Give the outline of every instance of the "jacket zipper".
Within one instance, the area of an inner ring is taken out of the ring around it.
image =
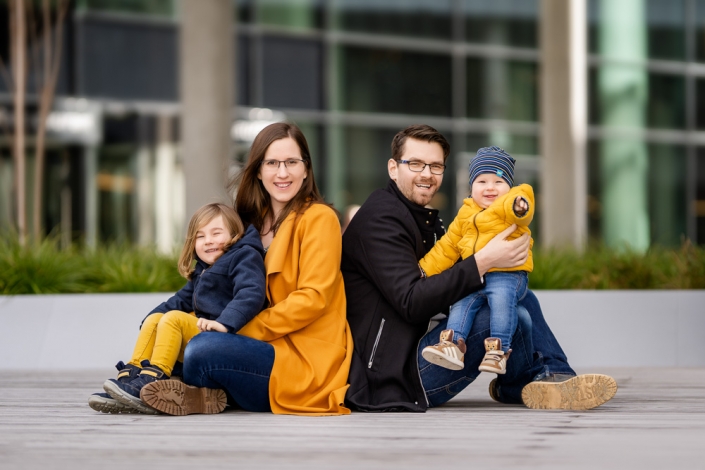
[[[196,291],[197,290],[195,284],[194,287],[193,300],[193,304],[194,312],[198,311],[197,310]],[[201,278],[208,268],[205,268],[199,275]]]
[[[486,209],[482,209],[480,212],[476,213],[473,217],[473,224],[475,229],[475,233],[477,234],[476,240],[474,241],[473,250],[472,252],[474,253],[478,252],[476,250],[476,246],[479,239],[479,231],[476,222],[476,218],[478,214],[485,210]]]
[[[382,318],[380,326],[374,343],[370,358],[368,364],[368,368],[371,368],[373,363],[374,358],[381,336],[385,322],[385,318]]]

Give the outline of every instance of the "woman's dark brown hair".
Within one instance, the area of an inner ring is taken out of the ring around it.
[[[307,174],[298,193],[283,208],[277,219],[272,221],[271,229],[275,234],[281,224],[286,218],[290,212],[301,213],[310,205],[316,203],[325,203],[316,185],[312,168],[311,158],[307,142],[302,132],[296,125],[289,123],[274,123],[264,128],[256,137],[251,147],[247,163],[237,177],[233,179],[229,185],[230,194],[237,187],[234,207],[246,226],[252,224],[261,234],[265,224],[265,220],[273,215],[270,196],[258,176],[266,151],[273,142],[286,138],[292,138],[298,145],[307,170]]]

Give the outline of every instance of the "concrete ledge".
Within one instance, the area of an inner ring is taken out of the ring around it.
[[[705,367],[705,291],[536,291],[546,318],[574,367]],[[97,369],[109,367],[119,360],[127,360],[131,354],[141,321],[148,312],[172,294],[158,293],[154,294],[101,294],[0,296],[0,369],[31,370],[54,369]]]

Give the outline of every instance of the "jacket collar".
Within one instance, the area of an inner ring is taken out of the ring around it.
[[[388,183],[387,190],[396,196],[409,210],[420,232],[423,243],[426,250],[430,249],[442,235],[444,230],[439,221],[438,214],[439,210],[420,206],[412,202],[403,195],[399,189],[395,181],[390,179]],[[437,226],[440,226],[440,231]]]

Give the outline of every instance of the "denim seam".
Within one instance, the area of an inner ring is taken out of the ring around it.
[[[450,392],[449,388],[463,381],[467,381],[468,384],[474,382],[467,377],[464,376],[452,382],[431,390],[427,390],[427,396],[431,396],[444,391],[453,396],[458,395]]]

